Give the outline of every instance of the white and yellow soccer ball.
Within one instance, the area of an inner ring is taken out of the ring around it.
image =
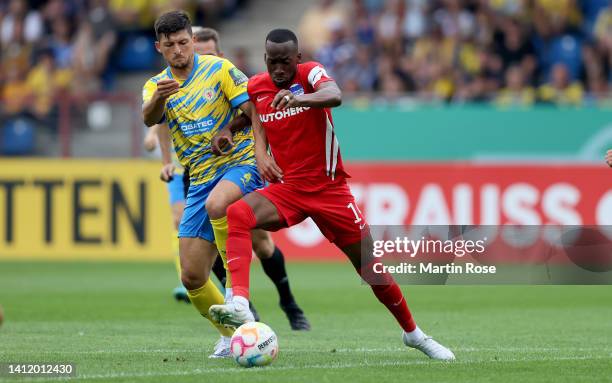
[[[279,349],[277,336],[270,327],[260,322],[248,322],[236,329],[231,339],[230,347],[232,356],[237,363],[244,367],[265,366],[270,364],[276,359]]]

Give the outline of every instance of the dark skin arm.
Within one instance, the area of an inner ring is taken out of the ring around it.
[[[285,89],[280,90],[276,95],[271,105],[273,107],[279,110],[283,110],[287,108],[296,107],[329,108],[340,106],[342,102],[342,93],[335,81],[327,81],[319,85],[315,92],[296,96],[289,90]]]
[[[260,122],[259,117],[255,108],[253,108],[251,116],[255,146],[255,154],[258,170],[261,176],[267,181],[273,183],[281,181],[283,176],[282,171],[273,158],[268,152],[268,140],[264,129]]]
[[[251,118],[249,117],[254,109],[253,105],[249,100],[238,107],[244,112],[237,116],[226,126],[222,129],[212,138],[211,143],[212,150],[215,155],[227,155],[233,146],[233,134],[240,131],[249,126],[251,126]]]

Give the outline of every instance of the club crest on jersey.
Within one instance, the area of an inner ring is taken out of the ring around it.
[[[304,93],[304,88],[299,84],[294,84],[290,86],[289,90],[296,96],[303,95]]]
[[[204,88],[203,94],[204,98],[209,102],[213,100],[215,96],[215,93],[213,88],[206,88],[205,90]]]

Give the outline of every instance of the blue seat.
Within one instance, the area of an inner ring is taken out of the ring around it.
[[[18,118],[6,122],[2,128],[0,141],[2,154],[7,155],[24,155],[33,154],[35,147],[35,127],[28,119]]]
[[[139,71],[156,69],[158,61],[158,57],[154,47],[154,42],[149,36],[138,34],[128,34],[121,44],[117,58],[117,66],[119,70],[126,71]]]
[[[574,80],[579,77],[582,66],[582,59],[581,40],[575,36],[567,34],[559,37],[553,40],[548,47],[543,62],[547,74],[546,78],[549,78],[550,71],[555,64],[559,63],[563,63],[567,66],[571,79]]]

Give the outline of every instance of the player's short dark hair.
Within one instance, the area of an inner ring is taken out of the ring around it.
[[[211,40],[215,41],[216,49],[220,51],[219,36],[218,32],[214,29],[210,28],[196,27],[197,28],[193,34],[195,41],[200,42],[206,42]]]
[[[298,41],[297,37],[294,32],[288,29],[274,29],[267,34],[266,40],[275,43],[283,43],[291,41],[298,45]]]
[[[185,12],[181,11],[171,11],[166,13],[165,13],[158,17],[154,24],[154,28],[157,40],[159,41],[162,35],[168,38],[170,34],[185,30],[192,36],[191,22],[190,18]]]

